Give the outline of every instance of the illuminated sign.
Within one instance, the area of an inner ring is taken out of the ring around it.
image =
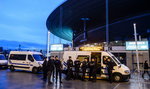
[[[53,51],[63,51],[63,44],[53,44],[52,46],[51,44],[50,50]]]
[[[79,50],[82,51],[102,51],[103,49],[103,47],[99,46],[96,46],[92,47],[80,47]]]
[[[138,41],[137,44],[138,50],[148,50],[148,41]],[[128,41],[130,42],[126,42],[126,50],[136,50],[136,43],[133,41]]]

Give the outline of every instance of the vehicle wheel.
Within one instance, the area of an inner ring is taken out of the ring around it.
[[[37,73],[38,72],[38,68],[34,67],[33,67],[32,71],[33,73]]]
[[[14,66],[11,65],[10,67],[10,71],[13,71],[11,72],[15,71]]]
[[[120,74],[114,74],[113,76],[113,80],[116,82],[118,82],[122,81],[122,75]]]

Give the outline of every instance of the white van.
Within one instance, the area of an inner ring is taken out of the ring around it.
[[[5,68],[9,67],[8,66],[8,62],[5,57],[4,54],[0,54],[0,67]]]
[[[117,81],[129,80],[130,76],[130,69],[126,66],[123,64],[121,64],[119,60],[111,53],[107,51],[64,51],[64,52],[60,54],[59,52],[58,55],[59,56],[61,56],[63,60],[64,63],[62,64],[66,64],[67,59],[68,61],[69,56],[71,56],[73,61],[77,59],[75,58],[77,58],[82,62],[84,58],[88,58],[89,62],[93,56],[94,57],[97,59],[97,63],[101,65],[101,67],[99,71],[97,72],[100,74],[97,74],[97,79],[103,79],[108,77],[107,69],[106,66],[106,62],[104,62],[105,58],[110,58],[112,62],[113,62],[115,66],[114,65],[113,76],[113,80],[119,82]],[[52,57],[53,56],[56,56],[57,55],[56,52],[51,52]],[[66,69],[65,65],[64,68],[65,69]],[[88,79],[88,76],[87,77]]]
[[[39,72],[42,68],[43,61],[43,57],[41,53],[39,52],[24,51],[11,51],[9,55],[8,62],[9,67],[11,71],[15,71],[15,69],[19,70],[32,71],[34,73],[35,73]]]

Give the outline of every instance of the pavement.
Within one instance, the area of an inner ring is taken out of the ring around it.
[[[62,84],[57,83],[49,84],[46,82],[42,80],[42,75],[41,73],[37,74],[34,74],[30,72],[20,71],[11,72],[8,70],[7,69],[5,70],[0,69],[0,89],[150,89],[150,80],[148,80],[148,76],[145,77],[145,79],[137,77],[137,75],[133,73],[130,80],[127,82],[112,83],[112,84],[110,83],[106,80],[98,80],[94,83],[89,81],[85,81],[85,82],[78,80],[74,80],[66,81],[64,78]]]

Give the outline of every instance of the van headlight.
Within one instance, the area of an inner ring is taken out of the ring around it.
[[[130,74],[130,71],[129,70],[125,70],[124,73],[129,74]]]

